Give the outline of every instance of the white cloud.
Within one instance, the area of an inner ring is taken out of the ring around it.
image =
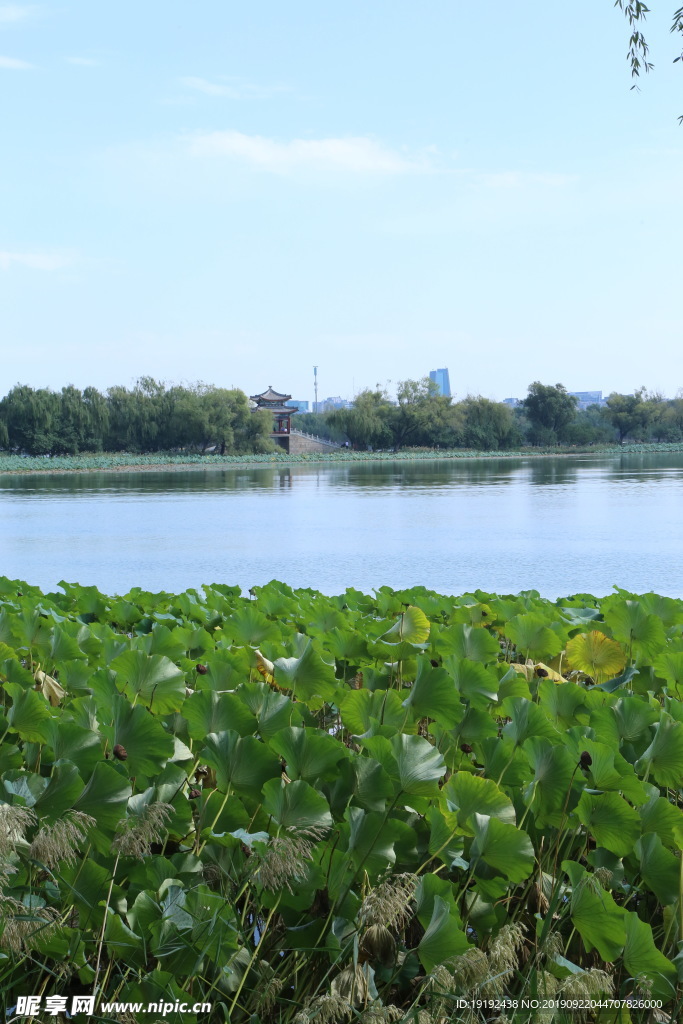
[[[201,77],[187,76],[180,78],[180,83],[187,88],[209,96],[222,97],[233,99],[261,99],[269,97],[275,94],[289,91],[283,86],[258,86],[238,78],[227,78],[221,77],[215,82]]]
[[[216,156],[243,161],[265,171],[281,173],[297,170],[337,171],[355,173],[402,173],[429,169],[426,160],[417,160],[390,149],[371,138],[361,137],[314,139],[295,139],[283,142],[261,136],[249,135],[235,131],[215,131],[188,137],[187,143],[190,154],[196,157]]]
[[[37,9],[35,6],[23,6],[16,4],[0,4],[0,25],[17,23],[33,17]]]
[[[98,66],[99,62],[95,59],[83,57],[65,57],[66,62],[75,65],[89,67]]]
[[[2,56],[0,56],[0,69],[15,70],[28,70],[32,69],[36,66],[29,63],[18,59]]]
[[[577,176],[559,173],[544,173],[509,171],[481,174],[480,181],[484,186],[496,189],[517,189],[525,187],[564,187],[577,181]]]
[[[214,83],[202,78],[189,76],[180,79],[181,84],[189,88],[207,95],[214,96],[222,96],[235,99],[240,98],[240,94],[239,90],[232,86]]]
[[[69,255],[62,253],[27,253],[0,251],[0,270],[7,271],[13,266],[22,266],[33,270],[52,271],[61,269],[71,263],[72,259]]]

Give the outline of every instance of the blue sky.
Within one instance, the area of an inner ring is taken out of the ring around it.
[[[462,2],[456,0],[346,0],[236,3],[231,0],[5,3],[0,0],[0,89],[2,93],[0,257],[1,394],[18,382],[39,386],[131,384],[141,374],[172,382],[200,380],[259,392],[269,385],[311,399],[313,365],[318,364],[321,398],[422,375],[447,365],[455,393],[522,397],[532,379],[582,389],[631,391],[642,384],[671,396],[683,385],[681,279],[683,147],[683,65],[671,63],[681,48],[667,30],[675,4],[657,0],[646,26],[655,70],[634,93],[625,57],[629,28],[610,0],[594,0],[588,13],[545,0]]]

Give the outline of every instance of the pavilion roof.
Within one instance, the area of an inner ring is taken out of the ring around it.
[[[268,389],[259,395],[250,396],[251,400],[256,402],[259,404],[264,403],[276,403],[283,405],[286,401],[291,400],[291,394],[280,393],[273,390],[272,386],[269,385]]]

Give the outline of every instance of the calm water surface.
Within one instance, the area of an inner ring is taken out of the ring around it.
[[[506,593],[532,588],[551,598],[576,592],[609,593],[613,586],[683,597],[683,453],[671,454],[377,464],[243,468],[211,471],[35,476],[0,476],[0,574],[54,590],[60,580],[96,585],[106,593],[124,593],[134,585],[153,590],[179,591],[215,582],[241,585],[246,590],[275,578],[332,594],[351,586],[367,591],[385,584],[398,588],[420,584],[444,593],[459,593],[477,588]]]

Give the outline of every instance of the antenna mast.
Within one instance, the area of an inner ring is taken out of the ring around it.
[[[318,367],[314,365],[314,393],[315,397],[314,406],[314,410],[317,414],[318,410],[318,380],[317,375]]]

